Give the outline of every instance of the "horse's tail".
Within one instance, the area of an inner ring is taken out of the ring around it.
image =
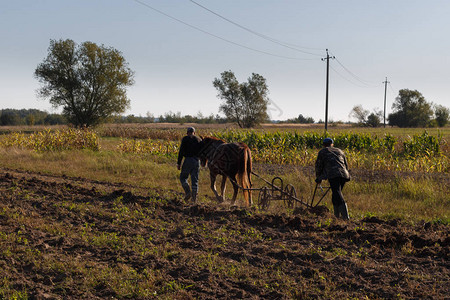
[[[245,145],[242,150],[242,156],[240,157],[238,169],[238,177],[239,183],[243,189],[243,193],[246,205],[249,206],[252,204],[252,198],[250,189],[252,185],[251,179],[252,163],[251,153],[249,148]]]

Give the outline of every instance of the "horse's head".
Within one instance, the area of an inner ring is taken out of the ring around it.
[[[202,138],[202,140],[200,143],[200,148],[198,156],[200,159],[201,166],[204,167],[207,165],[208,160],[212,160],[215,151],[219,145],[220,145],[226,142],[222,140],[214,137],[204,137],[206,138]]]

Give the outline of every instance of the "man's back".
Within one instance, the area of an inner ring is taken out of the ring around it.
[[[201,140],[198,136],[194,135],[188,135],[183,137],[180,148],[178,160],[178,164],[180,164],[183,157],[197,157],[201,144],[200,145]]]
[[[346,179],[350,179],[347,163],[345,155],[341,149],[335,147],[326,147],[319,151],[316,163],[316,174],[320,176],[321,179],[328,179],[332,178],[341,177]]]

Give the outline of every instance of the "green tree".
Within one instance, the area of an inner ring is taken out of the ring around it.
[[[297,122],[301,124],[310,124],[314,123],[314,119],[311,117],[305,117],[301,114],[300,113],[297,119]]]
[[[380,126],[381,122],[381,119],[379,114],[375,113],[371,113],[367,118],[366,124],[370,127],[376,127]]]
[[[25,124],[24,120],[20,117],[20,112],[19,110],[9,109],[4,109],[1,111],[0,120],[0,124],[3,125],[23,125]]]
[[[63,115],[57,114],[49,114],[45,117],[44,122],[44,124],[53,125],[67,124],[67,121]]]
[[[354,106],[349,115],[349,116],[357,119],[358,123],[360,126],[364,126],[365,125],[367,120],[367,116],[369,115],[369,111],[364,109],[362,106],[363,105],[358,105]]]
[[[63,106],[63,113],[69,122],[77,126],[89,126],[99,124],[113,115],[124,112],[129,106],[129,100],[126,95],[126,87],[132,86],[134,73],[129,68],[127,63],[121,53],[115,49],[103,46],[99,46],[91,42],[85,42],[78,46],[71,39],[65,40],[51,40],[47,58],[35,69],[35,76],[43,85],[39,90],[39,95],[44,98],[49,98],[50,103],[55,107]]]
[[[435,112],[436,122],[439,127],[443,127],[449,122],[450,118],[450,112],[449,108],[446,107],[441,105],[436,105],[435,108]]]
[[[34,126],[36,121],[36,117],[32,114],[28,114],[30,115],[27,115],[26,120],[27,125],[29,125]]]
[[[267,107],[269,102],[268,95],[268,88],[265,78],[259,74],[253,73],[247,82],[239,83],[232,71],[226,71],[221,74],[221,79],[215,78],[213,85],[218,91],[217,97],[225,101],[220,107],[220,109],[230,121],[236,122],[241,128],[250,128],[268,120],[269,118],[267,111]]]
[[[432,108],[430,103],[428,103],[422,94],[416,90],[402,89],[399,93],[394,102],[392,107],[394,111],[393,113],[389,114],[388,119],[390,125],[402,127],[423,127],[427,126],[433,114]]]
[[[355,105],[348,116],[353,117],[358,120],[358,125],[362,126],[371,127],[377,127],[380,125],[382,112],[381,111],[377,111],[376,109],[371,113],[363,108],[362,105]]]

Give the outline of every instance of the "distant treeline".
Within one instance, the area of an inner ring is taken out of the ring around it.
[[[288,119],[284,121],[279,121],[279,123],[287,123],[304,124],[310,124],[315,123],[315,120],[311,117],[305,117],[301,114],[296,118]],[[319,122],[320,123],[322,123],[321,119]]]
[[[2,109],[0,112],[0,126],[29,125],[29,126],[38,125],[65,125],[69,123],[63,114],[56,114],[50,113],[36,109]],[[200,112],[196,116],[188,115],[182,116],[180,112],[175,113],[169,112],[156,117],[149,113],[144,116],[129,115],[112,117],[108,122],[112,123],[175,123],[182,124],[187,123],[210,124],[222,124],[230,122],[227,118],[212,114],[208,116],[203,116]],[[300,114],[299,117],[282,121],[277,121],[277,123],[299,123],[308,124],[315,123],[314,119],[310,117],[305,117]],[[324,123],[320,119],[318,123]]]
[[[31,125],[29,126],[38,125],[56,125],[67,124],[67,121],[63,115],[59,114],[50,114],[44,111],[39,110],[35,109],[19,109],[21,110],[13,109],[2,109],[0,112],[0,126],[17,125]]]
[[[0,126],[4,126],[27,125],[31,126],[36,125],[64,125],[69,123],[63,114],[52,114],[36,109],[2,109],[0,112]],[[189,123],[212,124],[217,124],[228,123],[227,119],[217,115],[203,116],[200,112],[197,116],[187,115],[182,116],[180,112],[176,113],[169,112],[159,116],[160,117],[155,117],[151,114],[147,113],[147,116],[136,116],[132,114],[125,116],[116,116],[111,118],[108,122],[115,123]]]
[[[187,115],[182,116],[180,112],[174,113],[172,111],[158,117],[155,117],[151,114],[147,113],[147,117],[131,115],[115,117],[112,119],[112,123],[181,123],[179,124],[188,123],[211,124],[222,124],[228,122],[227,118],[222,117],[218,115],[210,115],[205,117],[200,113],[197,114],[197,116]]]

